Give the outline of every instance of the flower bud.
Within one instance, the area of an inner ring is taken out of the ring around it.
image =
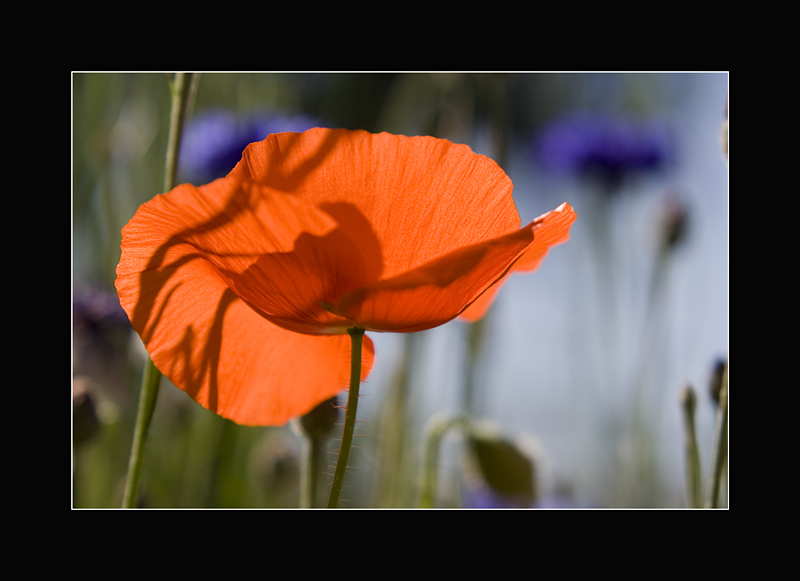
[[[693,416],[696,409],[697,399],[694,391],[690,386],[686,386],[682,391],[680,396],[680,400],[683,407],[687,412]]]
[[[727,364],[725,359],[718,359],[715,363],[712,371],[709,383],[709,392],[712,398],[718,406],[720,402],[720,394],[724,372]]]
[[[686,236],[688,221],[688,211],[685,204],[675,195],[670,195],[666,203],[666,207],[664,211],[662,227],[662,246],[666,251],[675,248]]]
[[[518,443],[491,430],[482,427],[471,431],[468,439],[477,470],[493,492],[518,506],[530,506],[537,498],[535,464],[531,453]]]
[[[340,413],[339,412],[338,400],[335,395],[334,397],[323,402],[318,405],[306,414],[300,417],[297,423],[300,430],[303,434],[312,439],[317,438],[324,438],[330,435],[330,434],[339,420]]]

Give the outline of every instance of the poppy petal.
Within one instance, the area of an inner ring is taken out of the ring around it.
[[[378,279],[383,267],[381,251],[374,232],[362,214],[352,204],[323,204],[322,209],[336,221],[337,227],[323,236],[304,233],[299,236],[291,252],[265,254],[242,273],[221,273],[228,284],[238,295],[270,321],[292,331],[311,334],[345,333],[347,328],[353,326],[352,322],[332,313],[321,305],[332,305],[347,291]]]
[[[350,365],[350,339],[348,335],[320,336],[304,335],[285,330],[265,320],[231,291],[208,262],[199,256],[186,255],[177,258],[159,270],[147,272],[141,288],[161,288],[152,305],[152,315],[139,331],[156,366],[171,381],[203,406],[238,423],[248,425],[282,425],[336,394],[348,385]],[[137,305],[135,290],[139,283],[130,277],[121,276],[118,280],[118,290],[123,306],[131,317]],[[366,378],[371,368],[374,348],[367,337],[364,341],[362,378]]]
[[[222,273],[249,268],[257,257],[265,252],[290,251],[295,238],[302,233],[323,236],[334,222],[327,214],[301,206],[279,192],[269,192],[231,181],[219,180],[203,187],[182,186],[143,205],[123,230],[122,255],[117,270],[116,285],[120,301],[156,365],[163,374],[202,405],[238,423],[257,425],[279,425],[305,412],[348,385],[350,365],[350,338],[346,335],[318,337],[293,333],[275,326],[241,300],[226,283]],[[364,378],[372,365],[372,343],[364,340]],[[271,212],[261,211],[268,196]]]
[[[461,319],[470,322],[475,322],[485,315],[492,303],[498,291],[512,273],[517,272],[530,272],[538,268],[551,247],[564,243],[569,239],[569,231],[576,218],[576,214],[573,208],[567,203],[563,203],[559,207],[536,218],[527,226],[533,231],[533,242],[503,278],[485,292],[460,315]]]
[[[573,208],[567,203],[562,203],[559,207],[534,219],[531,224],[534,234],[534,242],[514,265],[512,272],[530,272],[538,268],[551,247],[562,244],[569,240],[569,231],[577,216]]]
[[[504,236],[459,249],[401,275],[358,288],[344,296],[334,307],[334,312],[355,322],[358,326],[377,331],[413,332],[428,329],[442,324],[454,318],[478,296],[494,283],[528,247],[533,239],[531,229],[524,228]]]
[[[295,195],[306,202],[320,206],[333,203],[351,205],[364,219],[372,231],[368,242],[378,245],[383,261],[381,277],[392,278],[460,248],[491,239],[519,230],[521,222],[512,196],[513,185],[510,179],[492,159],[472,151],[470,147],[427,136],[408,136],[333,129],[316,128],[300,134],[280,133],[248,146],[241,161],[230,175]]]

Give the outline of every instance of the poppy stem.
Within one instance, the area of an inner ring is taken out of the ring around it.
[[[343,433],[327,507],[332,508],[337,508],[345,474],[355,426],[358,398],[361,376],[361,364],[364,329],[356,327],[347,329],[352,341],[351,358],[351,374]]]
[[[135,508],[143,462],[147,433],[154,410],[158,394],[161,374],[148,355],[143,376],[133,440],[125,486],[122,508]],[[178,73],[170,83],[171,99],[171,116],[166,158],[164,191],[169,191],[174,187],[177,173],[177,163],[180,147],[183,124],[190,94],[193,87],[192,74]]]

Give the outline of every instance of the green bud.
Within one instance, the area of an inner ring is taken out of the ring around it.
[[[532,454],[517,442],[503,436],[491,428],[480,427],[470,431],[468,440],[478,469],[486,484],[499,494],[517,499],[523,504],[528,505],[534,502],[537,496],[536,481],[536,469]]]
[[[709,392],[714,402],[719,406],[720,400],[720,392],[722,387],[723,375],[727,364],[724,359],[720,359],[715,362],[709,382]]]

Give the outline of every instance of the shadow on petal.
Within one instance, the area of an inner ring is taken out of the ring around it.
[[[284,192],[295,193],[302,191],[304,182],[312,176],[316,168],[323,167],[325,161],[337,148],[337,143],[348,138],[347,132],[330,131],[324,133],[325,137],[313,143],[314,149],[308,146],[312,141],[303,133],[281,133],[269,135],[264,141],[245,149],[242,159],[229,175],[242,175],[246,180],[269,185]],[[275,163],[274,159],[280,159],[282,163]]]
[[[224,316],[230,305],[237,300],[235,293],[228,289],[222,293],[209,331],[206,337],[199,336],[191,325],[187,326],[183,337],[179,344],[175,346],[172,354],[167,350],[167,359],[179,363],[167,371],[168,376],[174,377],[183,390],[194,399],[198,400],[200,389],[206,387],[205,377],[208,377],[207,392],[204,397],[205,401],[204,406],[215,413],[219,413],[219,376],[220,356],[222,341]],[[199,361],[192,359],[195,352],[201,353]],[[202,345],[198,345],[198,341],[202,341]]]
[[[522,229],[497,238],[456,250],[398,276],[363,286],[345,295],[335,306],[335,312],[353,321],[359,326],[372,330],[400,332],[414,332],[428,329],[446,323],[454,318],[505,273],[532,241],[532,235],[529,229]]]
[[[298,333],[319,334],[343,333],[354,324],[350,320],[334,314],[322,306],[334,304],[349,291],[377,281],[384,269],[380,242],[370,223],[357,207],[349,203],[340,202],[324,204],[320,207],[336,221],[337,227],[323,236],[304,233],[299,236],[292,251],[285,253],[269,253],[262,256],[242,274],[222,272],[227,284],[256,311],[275,324]]]

